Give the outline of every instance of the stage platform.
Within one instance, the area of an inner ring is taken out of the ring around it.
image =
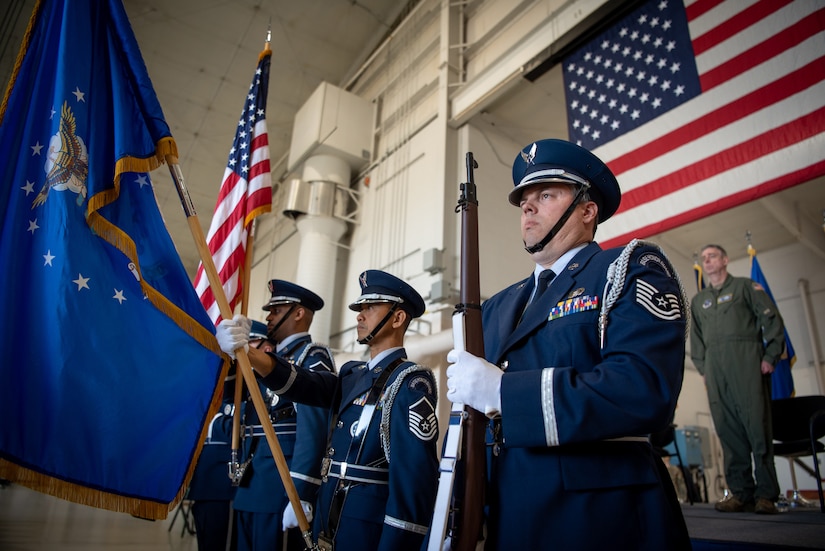
[[[758,515],[754,513],[721,513],[715,510],[712,503],[697,503],[693,505],[683,504],[682,509],[693,545],[694,551],[764,551],[825,549],[825,513],[821,513],[819,507],[803,508],[794,507],[775,515]]]

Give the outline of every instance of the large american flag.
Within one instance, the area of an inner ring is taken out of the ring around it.
[[[570,139],[589,149],[607,163],[619,179],[623,194],[620,210],[599,231],[600,244],[607,247],[624,244],[634,237],[647,237],[804,182],[825,174],[825,4],[821,0],[691,0],[650,0],[563,60]]]
[[[247,238],[252,221],[257,216],[271,210],[271,192],[270,156],[265,116],[271,56],[271,50],[267,47],[259,56],[258,64],[237,127],[207,238],[208,246],[211,253],[230,307],[234,311],[242,292],[242,273],[245,263]],[[198,268],[195,283],[195,288],[212,321],[217,324],[221,318],[219,310],[201,263]]]

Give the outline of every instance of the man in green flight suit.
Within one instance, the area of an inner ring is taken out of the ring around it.
[[[733,277],[727,273],[728,255],[720,245],[706,245],[701,252],[703,269],[709,285],[695,296],[691,302],[692,323],[691,332],[691,357],[698,371],[704,376],[712,418],[723,448],[726,481],[731,493],[715,505],[716,510],[723,512],[755,511],[760,514],[772,514],[777,512],[775,505],[779,490],[774,464],[771,418],[771,374],[784,349],[783,321],[774,304],[761,285],[747,278]]]

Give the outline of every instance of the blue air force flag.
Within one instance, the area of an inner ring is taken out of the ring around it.
[[[791,369],[796,360],[795,352],[786,328],[784,329],[785,349],[782,355],[776,365],[771,378],[771,392],[773,400],[792,397],[794,394],[794,384]],[[775,300],[769,286],[756,257],[756,250],[749,246],[747,251],[751,257],[751,270],[750,279],[761,285],[772,301],[776,304]]]
[[[163,518],[183,495],[205,435],[206,421],[218,407],[224,369],[212,326],[181,263],[158,210],[149,173],[176,150],[120,0],[46,0],[38,4],[0,111],[0,299],[3,331],[0,335],[0,476],[65,499],[149,518]]]

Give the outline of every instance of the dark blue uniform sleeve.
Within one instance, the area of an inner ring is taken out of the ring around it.
[[[296,406],[297,416],[297,430],[296,439],[290,471],[291,476],[301,499],[314,505],[321,482],[320,470],[321,460],[324,454],[329,427],[329,409],[300,404]],[[311,372],[319,372],[332,373],[333,360],[324,348],[317,347],[304,359],[303,364]]]
[[[336,374],[326,370],[312,371],[308,369],[292,365],[285,360],[272,353],[268,353],[275,361],[274,370],[260,380],[265,386],[280,395],[292,401],[302,404],[328,409],[333,405],[339,382]]]

